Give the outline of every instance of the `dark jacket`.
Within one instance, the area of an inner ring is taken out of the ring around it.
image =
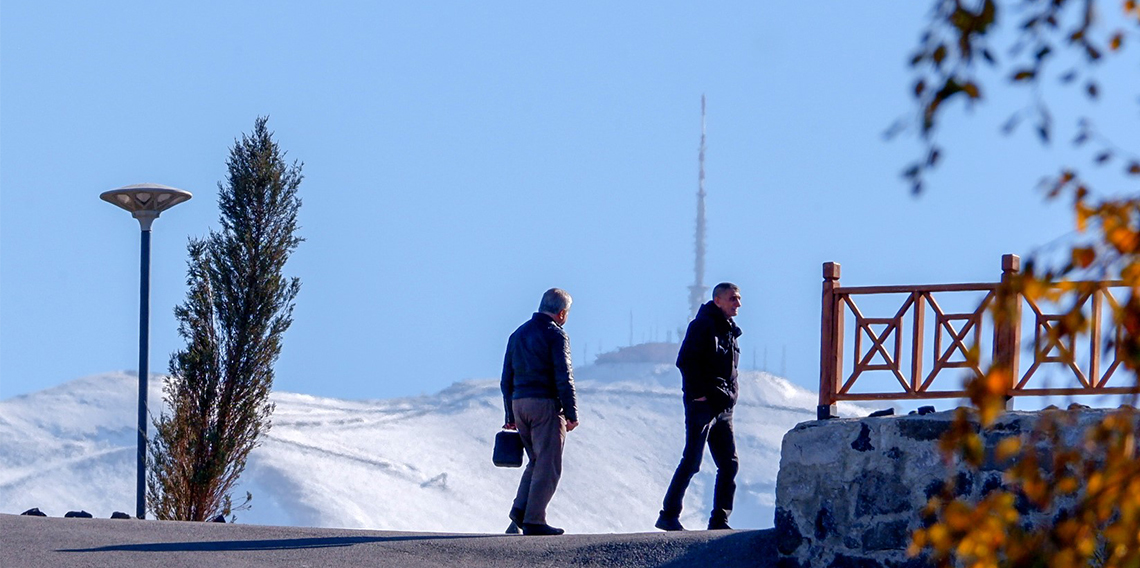
[[[506,423],[514,423],[511,400],[526,398],[543,398],[558,400],[567,421],[576,422],[578,418],[571,360],[571,350],[567,333],[548,315],[540,312],[534,314],[531,319],[520,326],[509,338],[502,373],[501,385],[506,413]]]
[[[706,396],[711,404],[718,409],[728,409],[735,405],[738,395],[737,369],[739,358],[739,347],[737,341],[742,332],[720,308],[711,301],[700,307],[696,316],[689,325],[678,355],[677,366],[682,373],[684,397],[687,402]]]

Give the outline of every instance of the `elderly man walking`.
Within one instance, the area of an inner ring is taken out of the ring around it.
[[[519,431],[528,460],[509,516],[512,522],[511,533],[520,525],[524,535],[557,535],[565,533],[563,529],[550,526],[546,518],[546,509],[556,490],[562,472],[562,457],[566,433],[577,428],[578,420],[569,338],[563,328],[573,299],[566,291],[553,287],[544,293],[538,311],[512,334],[508,340],[501,383],[506,415],[504,428]]]
[[[701,306],[694,320],[690,323],[680,349],[677,361],[682,377],[686,438],[682,457],[666,493],[656,527],[668,531],[684,530],[679,520],[684,494],[693,476],[699,471],[706,442],[717,468],[712,509],[707,529],[730,529],[727,521],[733,507],[738,460],[735,447],[732,419],[738,392],[737,371],[739,356],[738,338],[742,333],[733,320],[742,304],[738,286],[722,282],[713,289],[713,300]]]

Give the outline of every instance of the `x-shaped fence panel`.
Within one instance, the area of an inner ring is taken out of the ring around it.
[[[1120,374],[1122,328],[1116,322],[1122,303],[1112,292],[1123,284],[1114,281],[1069,283],[1071,302],[1065,310],[1020,294],[1006,295],[1001,322],[992,316],[1001,283],[900,286],[839,286],[839,264],[826,262],[824,272],[821,347],[820,418],[833,416],[836,401],[953,398],[966,397],[961,379],[982,376],[989,364],[995,362],[1014,370],[1008,397],[1020,396],[1140,393],[1140,385],[1109,381]],[[1070,375],[1069,384],[1048,384],[1040,371],[1048,363]],[[1002,282],[1009,282],[1019,271],[1019,259],[1014,255],[1004,255]],[[1072,333],[1074,318],[1084,322],[1088,345],[1078,343],[1086,336]],[[1032,345],[1032,357],[1022,371],[1020,357],[1023,345]],[[1032,335],[1022,339],[1022,318],[1032,321]],[[845,337],[853,334],[852,352],[844,351]],[[869,311],[859,303],[872,297],[876,308]],[[851,361],[851,373],[844,375],[845,361]],[[1102,354],[1112,356],[1102,370]],[[966,374],[950,372],[946,370],[964,370]],[[846,326],[847,315],[854,319]]]
[[[1021,299],[1032,310],[1034,323],[1033,335],[1034,357],[1030,366],[1020,377],[1013,389],[1030,394],[1054,394],[1059,388],[1034,386],[1029,383],[1045,363],[1058,363],[1070,370],[1080,386],[1063,389],[1065,394],[1086,394],[1104,392],[1114,388],[1109,382],[1121,365],[1121,345],[1124,331],[1120,325],[1112,325],[1109,330],[1112,337],[1106,341],[1103,336],[1104,327],[1102,322],[1109,320],[1122,309],[1120,303],[1112,293],[1112,289],[1124,287],[1117,281],[1092,283],[1077,295],[1072,306],[1060,313],[1048,312],[1041,306],[1039,301],[1028,297]],[[1088,334],[1088,362],[1079,361],[1077,357],[1078,339],[1076,335],[1066,332],[1066,319],[1077,313],[1085,314],[1087,318]],[[1102,356],[1110,352],[1112,358],[1105,370],[1101,372]]]
[[[956,284],[949,291],[937,286],[913,287],[906,289],[864,288],[843,288],[835,291],[840,309],[854,316],[854,331],[853,368],[835,393],[842,399],[855,400],[890,398],[940,398],[948,393],[931,389],[937,376],[945,369],[969,369],[978,375],[982,373],[978,355],[984,314],[994,295],[990,285],[978,285],[966,288]],[[866,317],[857,302],[860,295],[905,294],[901,305],[891,318]],[[983,299],[972,310],[965,312],[947,312],[938,301],[937,293],[966,292],[984,293]],[[901,389],[859,392],[852,390],[858,380],[873,371],[889,371]],[[928,362],[923,355],[930,342],[927,336],[932,336],[934,358]],[[928,330],[925,323],[928,315],[933,316],[934,330]],[[904,348],[904,335],[909,337],[909,351]],[[910,363],[904,367],[904,359]]]

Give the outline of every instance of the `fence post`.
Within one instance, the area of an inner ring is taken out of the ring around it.
[[[993,363],[995,367],[1004,367],[1009,373],[1010,383],[1006,401],[1007,409],[1012,409],[1012,389],[1018,383],[1022,307],[1021,292],[1013,289],[1013,279],[1020,273],[1020,257],[1014,254],[1004,254],[1002,258],[1002,268],[1001,285],[995,299],[998,303],[995,313],[995,329]]]
[[[817,419],[822,420],[838,416],[835,396],[841,372],[842,356],[843,311],[833,290],[839,286],[840,272],[840,263],[826,262],[823,266],[823,276],[821,322],[821,345],[819,401],[817,408]]]

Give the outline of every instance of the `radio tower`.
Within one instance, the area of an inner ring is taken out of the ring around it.
[[[697,201],[697,212],[695,236],[695,281],[693,285],[689,286],[691,311],[690,320],[695,318],[700,307],[704,302],[708,288],[704,284],[706,223],[705,218],[705,198],[706,194],[704,186],[705,176],[704,166],[705,148],[705,97],[702,93],[701,104],[701,134],[699,152],[699,171]]]

